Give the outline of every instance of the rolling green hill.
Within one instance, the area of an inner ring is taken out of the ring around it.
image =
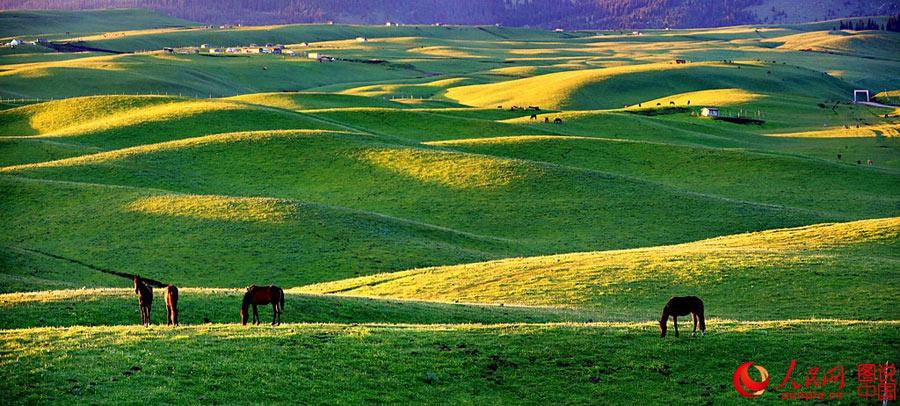
[[[900,314],[890,303],[895,292],[883,287],[897,282],[900,274],[896,271],[900,252],[896,249],[900,235],[900,217],[844,223],[827,224],[730,236],[679,245],[627,250],[567,254],[529,258],[514,258],[476,264],[421,269],[365,277],[305,287],[302,291],[469,303],[501,303],[547,306],[569,306],[603,311],[605,319],[633,320],[653,317],[658,305],[670,297],[691,294],[704,298],[708,316],[749,319],[815,318],[896,319]]]
[[[37,178],[160,189],[174,192],[231,196],[260,196],[313,202],[374,212],[486,236],[517,240],[531,253],[542,253],[635,247],[687,241],[721,235],[819,222],[831,218],[828,214],[726,199],[683,190],[611,173],[532,162],[389,144],[367,135],[295,131],[225,134],[150,145],[51,162],[2,168],[3,173]],[[345,187],[351,179],[353,188]]]
[[[36,278],[37,285],[46,285],[45,280],[92,285],[110,286],[108,279],[94,280],[93,273],[61,274],[52,270],[58,263],[45,257],[56,256],[119,272],[137,274],[183,286],[207,286],[238,287],[253,284],[276,283],[286,287],[371,273],[398,270],[424,265],[469,262],[517,252],[511,242],[368,212],[281,199],[177,194],[147,189],[3,177],[3,210],[0,219],[6,227],[1,244],[18,253],[19,260],[4,261],[3,274]],[[50,265],[37,267],[22,266],[36,259]]]
[[[673,64],[648,64],[602,69],[569,71],[492,84],[464,86],[448,90],[446,96],[463,104],[488,107],[498,105],[538,106],[555,109],[593,109],[616,108],[670,95],[701,90],[736,88],[758,92],[770,92],[774,91],[810,94],[823,98],[841,98],[851,89],[847,84],[830,77],[823,77],[822,73],[783,65],[760,63],[711,63]]]
[[[199,23],[171,17],[154,11],[139,9],[108,9],[106,10],[88,10],[76,12],[57,10],[28,11],[24,10],[12,10],[0,11],[0,38],[19,37],[40,34],[85,33],[93,33],[97,32],[197,26]]]

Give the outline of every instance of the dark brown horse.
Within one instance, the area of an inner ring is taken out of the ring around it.
[[[134,284],[135,292],[139,297],[139,303],[141,314],[141,321],[143,325],[148,326],[152,323],[150,318],[152,302],[153,300],[153,293],[152,288],[146,285],[143,281],[140,276],[136,275],[134,277]]]
[[[177,287],[173,285],[168,285],[166,288],[166,296],[165,301],[166,307],[167,321],[167,325],[179,326],[177,305],[179,292]]]
[[[252,323],[258,325],[260,322],[257,310],[257,305],[265,305],[271,303],[273,307],[273,320],[272,325],[280,324],[280,316],[284,308],[284,294],[282,289],[274,285],[264,286],[259,286],[251,285],[247,290],[244,296],[241,311],[242,324],[246,326],[248,319],[248,309],[251,304],[253,308],[253,319]]]
[[[675,337],[679,336],[677,324],[677,317],[693,314],[693,331],[691,337],[695,336],[698,325],[698,321],[701,332],[701,336],[705,336],[705,329],[704,306],[702,300],[695,296],[687,296],[685,297],[672,297],[665,305],[659,324],[661,332],[661,338],[666,336],[668,317],[672,317],[675,330]]]

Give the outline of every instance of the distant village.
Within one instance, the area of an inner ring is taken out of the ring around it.
[[[213,47],[208,44],[202,44],[197,48],[174,48],[166,47],[161,51],[165,53],[188,54],[198,54],[205,51],[211,54],[265,54],[289,56],[293,57],[298,56],[323,61],[332,62],[337,59],[324,55],[319,52],[298,52],[292,49],[288,49],[282,44],[274,44],[268,43],[262,46],[252,43],[247,46],[217,47]],[[367,37],[358,37],[354,40],[358,42],[368,42]],[[309,42],[303,42],[299,44],[302,47],[309,47]]]

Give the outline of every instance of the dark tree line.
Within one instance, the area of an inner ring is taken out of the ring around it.
[[[871,19],[866,20],[868,21],[858,20],[854,25],[853,21],[849,21],[845,23],[843,20],[839,22],[839,30],[855,30],[859,31],[868,30],[881,30],[885,28]]]

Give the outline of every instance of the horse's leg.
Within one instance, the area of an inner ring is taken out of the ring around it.
[[[151,306],[147,306],[147,326],[149,327],[151,324]]]
[[[253,304],[253,323],[256,325],[260,324],[259,323],[259,319],[257,305],[255,304]]]
[[[705,325],[705,316],[703,311],[701,310],[698,315],[700,329],[701,331],[701,337],[704,337],[706,328]]]
[[[177,305],[174,305],[173,303],[172,310],[173,325],[176,326],[178,326],[179,325],[178,320],[178,314]]]
[[[278,310],[277,301],[275,300],[274,299],[272,303],[273,309],[273,318],[272,325],[275,326],[276,324],[276,319],[278,314]]]
[[[698,323],[698,317],[696,313],[692,313],[693,327],[691,337],[695,337],[696,332]]]
[[[677,316],[674,316],[673,314],[672,319],[673,317],[673,322],[675,333],[675,337],[678,338],[679,336],[678,328],[677,323]]]

